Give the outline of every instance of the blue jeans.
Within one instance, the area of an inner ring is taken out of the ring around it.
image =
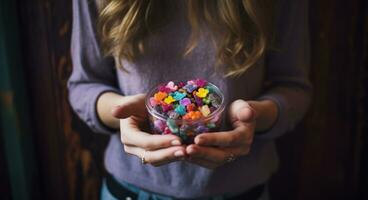
[[[160,195],[158,195],[141,190],[136,187],[132,186],[127,184],[128,185],[124,185],[125,188],[136,194],[138,194],[138,198],[137,200],[173,200],[173,199],[169,197],[165,197]],[[101,191],[101,195],[100,199],[103,200],[119,200],[111,194],[107,187],[106,180],[103,180]],[[125,199],[128,200],[134,200],[136,199]]]
[[[137,200],[176,200],[173,198],[167,197],[150,193],[139,189],[133,186],[127,185],[125,185],[126,188],[131,191],[139,195]],[[102,185],[101,190],[101,194],[100,199],[103,200],[120,200],[116,198],[110,193],[110,192],[107,187],[106,182],[104,179]],[[270,200],[269,195],[268,189],[268,185],[266,185],[265,189],[259,200]],[[221,196],[217,197],[214,197],[213,200],[223,200],[225,199]],[[125,199],[128,200],[136,200],[134,199]]]

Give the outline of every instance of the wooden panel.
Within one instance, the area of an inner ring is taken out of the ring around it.
[[[102,166],[102,153],[106,142],[106,138],[91,133],[73,114],[67,100],[66,82],[71,71],[70,52],[71,10],[71,1],[28,0],[22,3],[20,7],[24,59],[26,64],[27,80],[29,82],[30,102],[32,108],[34,131],[37,146],[38,162],[40,166],[43,194],[45,199],[98,199]]]
[[[368,94],[363,89],[362,77],[368,75],[362,69],[367,66],[367,60],[357,64],[357,60],[363,59],[361,43],[367,40],[367,35],[360,31],[365,23],[367,23],[366,1],[325,1],[311,0],[310,5],[310,11],[311,59],[311,79],[314,85],[314,98],[311,108],[304,121],[293,133],[299,136],[288,135],[278,141],[278,146],[281,153],[282,167],[280,171],[275,177],[272,191],[275,199],[355,199],[358,195],[358,185],[360,177],[360,167],[359,162],[361,154],[361,138],[364,132],[361,126],[367,119],[367,115],[360,112],[364,103],[360,100],[362,93]]]

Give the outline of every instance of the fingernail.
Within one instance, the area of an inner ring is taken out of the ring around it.
[[[188,154],[192,154],[196,151],[195,150],[193,147],[188,149]]]
[[[177,151],[173,154],[177,157],[179,157],[184,156],[184,152],[180,150],[178,151]]]
[[[178,140],[174,140],[170,143],[173,145],[181,145],[181,142]]]
[[[195,143],[198,144],[203,144],[204,143],[204,139],[202,138],[195,138]]]

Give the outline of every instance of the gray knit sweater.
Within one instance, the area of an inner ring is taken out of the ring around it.
[[[201,36],[198,45],[189,56],[183,58],[181,55],[190,33],[190,27],[186,19],[184,4],[180,1],[173,10],[169,23],[153,35],[148,36],[148,45],[146,53],[134,62],[122,61],[129,74],[121,70],[116,70],[114,60],[102,56],[96,32],[96,5],[94,1],[88,0],[73,0],[73,25],[71,50],[73,63],[73,71],[68,83],[70,103],[77,114],[94,132],[110,134],[110,140],[105,153],[105,167],[118,181],[130,183],[140,188],[160,194],[181,198],[192,198],[210,196],[222,194],[236,194],[241,193],[258,184],[266,182],[277,169],[278,159],[274,143],[274,139],[293,129],[306,112],[311,99],[312,87],[308,79],[309,57],[307,6],[306,0],[286,0],[280,1],[280,10],[277,18],[276,41],[276,50],[267,52],[265,56],[253,67],[241,76],[236,78],[225,78],[218,72],[214,71],[215,55],[215,50],[205,31]],[[106,128],[100,121],[96,113],[96,101],[100,94],[107,91],[112,91],[125,95],[130,95],[145,92],[154,85],[169,80],[185,80],[194,78],[203,78],[217,85],[225,93],[228,104],[237,99],[251,100],[268,99],[275,101],[279,109],[279,114],[276,122],[271,129],[260,135],[256,135],[250,154],[214,170],[210,170],[184,161],[180,161],[159,167],[155,167],[148,165],[142,165],[139,158],[125,153],[118,132]],[[269,87],[263,87],[266,81],[270,83]]]

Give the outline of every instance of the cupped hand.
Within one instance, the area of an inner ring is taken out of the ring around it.
[[[236,100],[229,106],[229,114],[230,120],[234,129],[230,131],[203,133],[195,137],[194,143],[186,147],[186,152],[189,156],[188,161],[207,168],[213,169],[233,160],[237,157],[247,155],[250,151],[253,140],[256,121],[256,112],[245,100]]]
[[[120,130],[121,140],[124,145],[125,152],[139,157],[144,163],[148,163],[154,166],[158,166],[183,159],[185,155],[185,146],[181,145],[181,141],[179,137],[174,135],[155,135],[142,131],[141,127],[147,124],[147,119],[148,115],[145,106],[145,94],[137,94],[139,95],[125,96],[120,104],[115,108],[112,111],[113,116],[120,119]]]

